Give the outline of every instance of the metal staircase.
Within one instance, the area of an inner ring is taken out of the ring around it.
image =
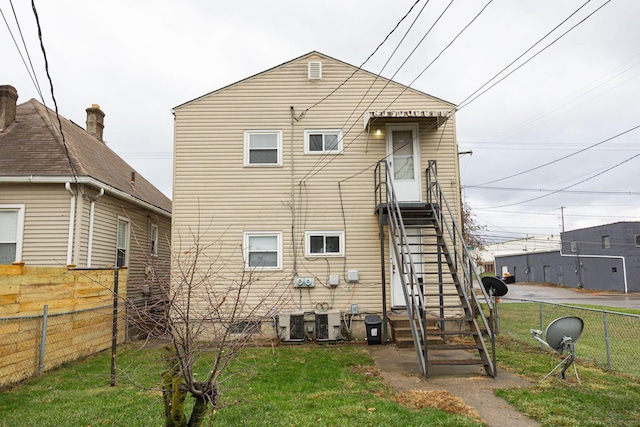
[[[384,246],[385,237],[384,224],[387,227],[392,255],[399,270],[399,276],[404,297],[406,313],[418,359],[419,369],[425,377],[429,377],[429,368],[434,365],[482,365],[489,376],[496,377],[494,328],[490,327],[488,319],[481,307],[481,300],[489,312],[489,318],[494,319],[492,301],[480,283],[480,274],[462,237],[462,231],[456,220],[457,215],[453,212],[446,199],[436,173],[436,161],[430,161],[426,173],[426,202],[414,203],[402,203],[397,200],[386,161],[380,161],[375,170],[376,212],[379,218],[383,288],[386,288]],[[444,350],[473,350],[480,357],[467,357],[469,353],[461,352],[464,357],[455,358],[438,356]],[[491,354],[486,346],[483,333],[491,340]],[[479,299],[473,286],[475,282],[484,297]],[[385,296],[383,301],[386,323],[386,289],[382,289]]]

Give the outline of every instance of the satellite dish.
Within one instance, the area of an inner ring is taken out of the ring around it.
[[[504,281],[496,277],[486,276],[481,279],[484,287],[487,292],[488,293],[493,296],[498,297],[504,296],[508,292],[508,288]]]
[[[543,378],[543,380],[550,376],[555,370],[562,366],[559,376],[563,379],[567,379],[565,373],[568,368],[575,361],[575,344],[581,335],[584,327],[584,323],[582,319],[574,316],[567,316],[556,319],[549,324],[545,332],[545,337],[546,341],[541,338],[542,331],[531,329],[530,332],[533,338],[561,355],[567,351],[570,353],[556,367]],[[579,384],[581,384],[575,364],[574,365],[574,371]]]
[[[577,342],[581,334],[585,324],[581,318],[570,316],[557,318],[549,324],[545,332],[545,339],[547,344],[559,354],[563,354],[568,349],[566,339],[569,338],[574,345]]]

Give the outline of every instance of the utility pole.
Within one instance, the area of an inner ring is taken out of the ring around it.
[[[560,207],[561,213],[561,220],[562,232],[565,232],[564,212],[564,206],[562,206]]]

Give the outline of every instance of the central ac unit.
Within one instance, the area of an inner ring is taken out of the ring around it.
[[[334,310],[321,311],[317,310],[315,314],[315,321],[316,339],[319,341],[333,341],[338,340],[341,336],[341,328],[340,311]]]
[[[304,312],[302,311],[289,310],[281,312],[278,318],[279,338],[284,341],[291,342],[302,342],[304,339]]]

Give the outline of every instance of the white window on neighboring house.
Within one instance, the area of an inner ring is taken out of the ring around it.
[[[605,249],[610,249],[611,245],[610,244],[610,236],[602,236],[602,248]]]
[[[117,224],[116,258],[116,267],[123,267],[128,266],[129,261],[129,257],[130,225],[128,220],[124,218],[119,217]]]
[[[245,269],[266,269],[277,270],[282,269],[282,232],[244,232],[244,247]]]
[[[280,166],[282,163],[282,131],[278,130],[246,130],[244,140],[245,145],[244,166]]]
[[[11,264],[22,259],[22,246],[24,222],[24,214],[25,208],[23,204],[18,205],[0,205],[0,264]]]
[[[305,231],[306,249],[306,257],[339,257],[344,256],[344,231]]]
[[[305,130],[304,134],[305,142],[305,153],[308,154],[337,153],[341,153],[343,148],[343,135],[341,130],[332,129],[330,130]]]
[[[154,224],[151,225],[150,234],[150,255],[153,256],[157,256],[158,254],[158,225]]]
[[[635,234],[635,245],[636,247],[640,247],[640,234]]]

